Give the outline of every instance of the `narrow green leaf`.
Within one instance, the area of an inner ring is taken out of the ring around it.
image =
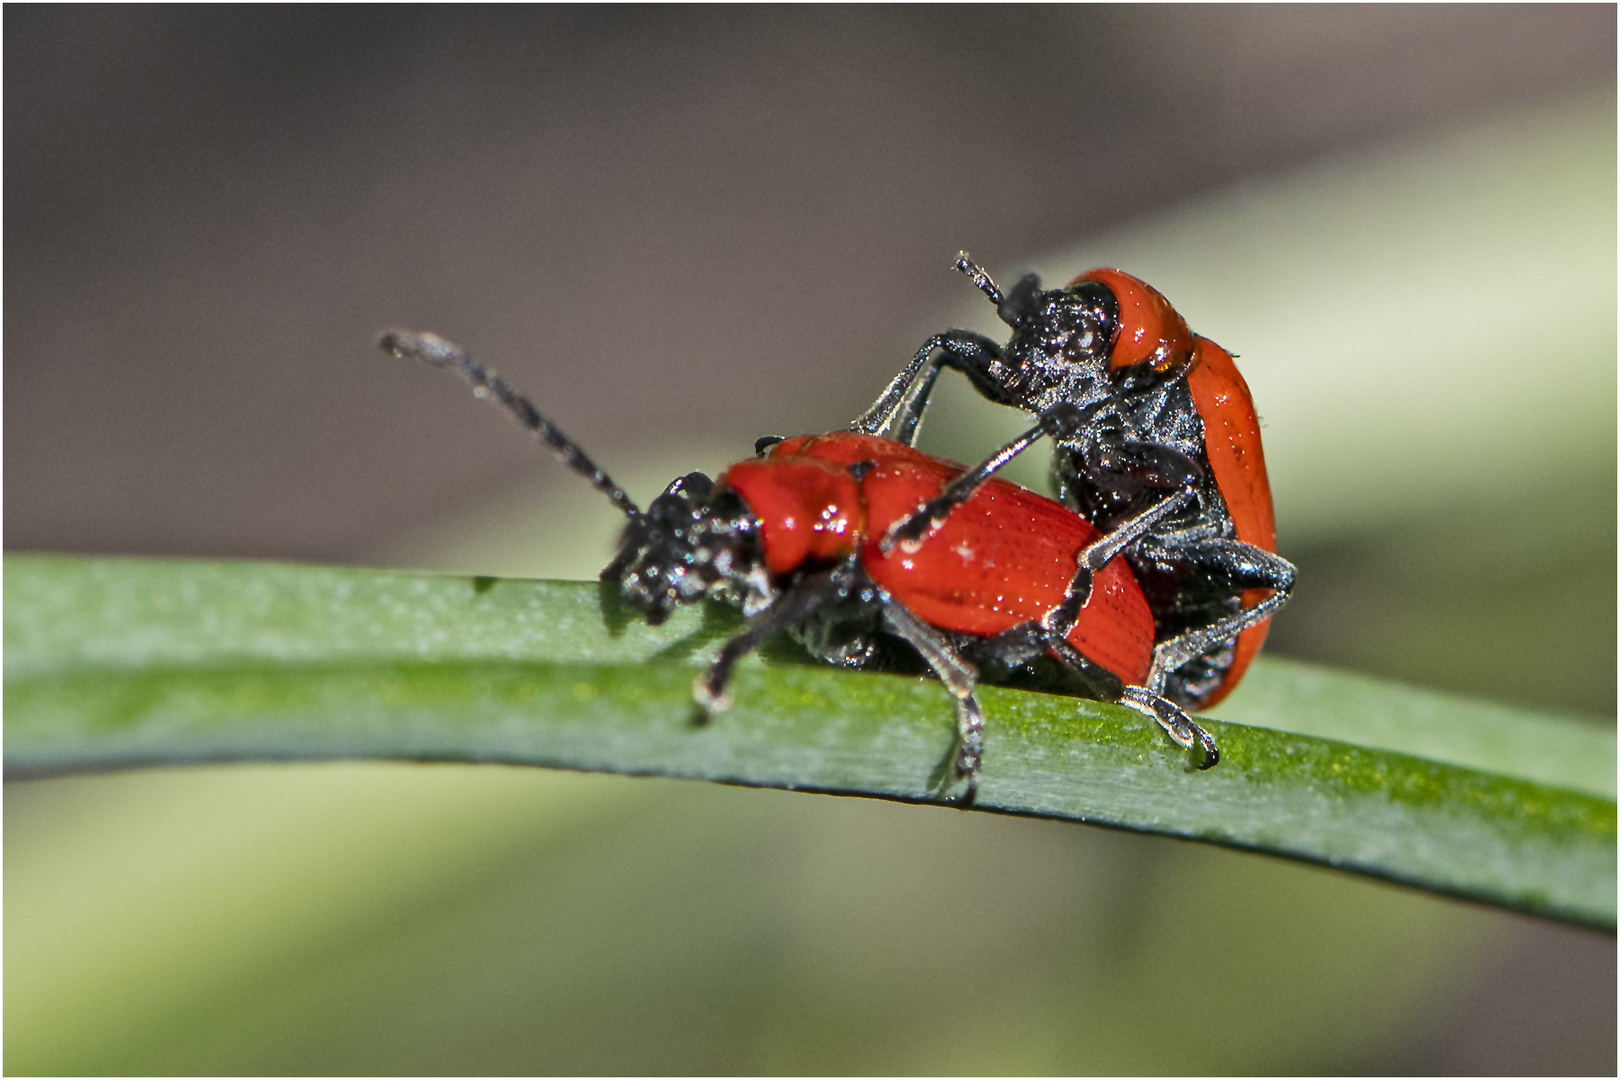
[[[952,745],[952,706],[937,685],[918,678],[847,673],[794,661],[791,647],[739,669],[732,710],[701,724],[689,695],[693,674],[740,623],[736,613],[714,604],[682,612],[661,627],[645,626],[599,586],[276,565],[12,556],[5,561],[6,768],[11,775],[189,761],[355,757],[497,762],[672,776],[920,801],[936,799]],[[1224,752],[1220,766],[1203,773],[1152,724],[1129,709],[997,687],[982,692],[989,721],[980,808],[1182,836],[1306,860],[1561,919],[1612,928],[1615,920],[1616,810],[1598,764],[1614,765],[1613,733],[1290,664],[1259,665],[1244,690],[1262,727],[1210,721]],[[1314,720],[1360,745],[1300,732]]]

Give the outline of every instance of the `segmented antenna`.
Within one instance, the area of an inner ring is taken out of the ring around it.
[[[412,357],[440,367],[452,368],[472,385],[476,397],[491,396],[509,411],[516,420],[549,447],[566,466],[583,476],[633,520],[643,513],[623,489],[550,421],[542,415],[528,399],[516,392],[498,376],[473,361],[456,345],[432,333],[393,329],[384,332],[379,339],[380,348],[399,357]]]
[[[1003,295],[986,271],[977,265],[965,251],[959,251],[953,266],[968,276],[979,289],[986,294],[989,299],[999,307],[1004,301]]]

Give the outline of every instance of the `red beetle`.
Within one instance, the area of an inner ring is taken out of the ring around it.
[[[892,427],[899,442],[913,443],[936,378],[943,367],[958,370],[988,399],[1037,413],[1057,445],[1053,466],[1062,500],[1105,532],[1175,495],[1181,504],[1125,551],[1155,618],[1155,663],[1147,685],[1189,709],[1212,705],[1235,687],[1264,639],[1270,616],[1286,601],[1296,569],[1275,554],[1275,526],[1257,419],[1247,386],[1226,349],[1194,333],[1161,293],[1133,276],[1111,269],[1090,270],[1060,290],[1043,290],[1036,275],[1025,275],[1006,296],[963,252],[955,264],[991,299],[1013,334],[1005,347],[984,336],[956,329],[930,339],[853,429],[874,434]]]
[[[821,659],[851,667],[869,666],[881,656],[885,640],[900,639],[914,650],[954,695],[959,709],[955,777],[966,782],[961,804],[974,799],[982,754],[984,717],[973,692],[982,670],[1002,676],[1050,657],[1073,690],[1122,703],[1153,717],[1182,747],[1200,746],[1203,769],[1219,760],[1214,740],[1170,701],[1146,688],[1154,658],[1154,618],[1129,566],[1115,556],[1181,504],[1168,499],[1105,535],[1063,505],[990,475],[999,464],[995,459],[972,471],[897,442],[850,431],[759,442],[756,458],[730,466],[715,482],[697,472],[677,479],[644,511],[528,401],[453,345],[431,334],[391,331],[381,338],[385,350],[451,368],[500,403],[628,515],[618,555],[603,573],[651,623],[661,622],[676,606],[713,595],[735,600],[752,619],[696,681],[693,695],[707,709],[725,708],[725,686],[735,661],[775,634],[789,632]]]

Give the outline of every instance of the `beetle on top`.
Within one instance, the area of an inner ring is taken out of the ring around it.
[[[1034,413],[1056,445],[1052,466],[1061,500],[1104,533],[1170,499],[1180,504],[1124,551],[1151,609],[1155,625],[1155,659],[1148,685],[1189,710],[1215,704],[1235,687],[1263,642],[1271,615],[1285,602],[1297,576],[1293,565],[1277,555],[1272,504],[1255,409],[1246,383],[1226,350],[1194,332],[1159,291],[1119,269],[1092,269],[1060,289],[1044,290],[1037,275],[1025,275],[1005,294],[964,251],[955,263],[993,303],[1012,334],[1005,346],[977,333],[954,329],[930,338],[852,429],[872,435],[889,429],[898,442],[912,445],[940,371],[956,369],[987,399]],[[1005,461],[1032,443],[1024,439],[1003,449]]]

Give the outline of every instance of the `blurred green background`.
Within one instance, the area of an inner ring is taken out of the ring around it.
[[[950,324],[994,331],[993,312],[946,266],[961,245],[1002,278],[1117,263],[1159,285],[1197,329],[1238,353],[1263,417],[1283,550],[1302,570],[1269,650],[1612,725],[1615,712],[1615,17],[1614,8],[1231,8],[239,13],[7,9],[5,536],[8,548],[286,558],[583,577],[607,561],[615,514],[438,373],[389,367],[366,350],[382,324],[427,325],[460,339],[533,394],[641,498],[679,472],[741,457],[759,434],[831,428],[861,409],[925,335]],[[333,765],[217,768],[7,783],[5,801],[5,1066],[8,1072],[860,1072],[1613,1073],[1616,1067],[1615,940],[1273,860],[1094,829],[818,796],[498,768]],[[924,445],[969,459],[1019,425],[951,383],[930,418]],[[1242,721],[1241,690],[1219,714]]]

